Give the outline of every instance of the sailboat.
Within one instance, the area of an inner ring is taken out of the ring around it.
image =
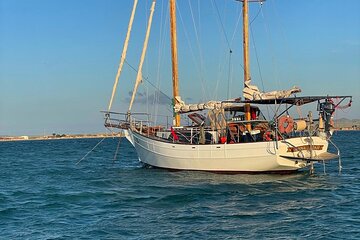
[[[243,32],[243,60],[244,70],[243,97],[193,104],[186,104],[182,99],[179,91],[176,19],[176,0],[169,0],[170,14],[173,102],[173,121],[170,125],[153,125],[150,114],[133,112],[132,107],[141,78],[142,67],[146,52],[156,0],[152,1],[145,39],[134,89],[128,111],[123,113],[111,111],[112,104],[121,70],[125,59],[137,2],[135,0],[126,37],[123,51],[108,110],[104,111],[105,121],[105,127],[111,129],[120,129],[136,150],[139,160],[146,165],[153,167],[167,169],[238,173],[275,173],[292,172],[307,168],[314,172],[314,163],[322,163],[334,159],[338,159],[341,168],[340,153],[337,147],[331,140],[333,129],[333,114],[346,99],[350,102],[346,105],[351,106],[352,96],[296,96],[301,90],[297,87],[287,90],[268,92],[261,92],[257,86],[251,84],[249,60],[249,3],[254,0],[238,0],[242,4]],[[289,114],[290,109],[310,104],[316,105],[315,112],[309,111],[306,117],[296,118]],[[271,106],[275,111],[273,117],[266,119],[261,109],[265,106]],[[333,144],[338,153],[328,153],[328,144]],[[181,122],[181,116],[190,120]]]

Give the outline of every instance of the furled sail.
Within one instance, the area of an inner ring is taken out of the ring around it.
[[[219,101],[209,101],[204,103],[194,104],[185,104],[185,102],[181,100],[181,98],[180,96],[176,96],[175,98],[177,103],[174,105],[174,109],[175,113],[184,113],[196,111],[205,110],[205,109],[208,110],[218,109],[231,106],[232,105],[234,104],[230,103],[226,103]]]
[[[246,100],[265,100],[274,99],[285,98],[290,96],[295,93],[301,92],[301,89],[295,86],[292,88],[288,90],[283,90],[268,92],[261,92],[258,88],[258,87],[254,85],[250,85],[251,81],[252,80],[249,80],[244,83],[245,86],[243,90],[243,95]]]

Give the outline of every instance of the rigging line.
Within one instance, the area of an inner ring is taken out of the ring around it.
[[[230,50],[229,58],[228,73],[228,84],[227,95],[227,99],[231,98],[230,97],[230,84],[231,86],[230,82],[232,78],[231,77],[231,73],[232,67],[231,69],[232,55],[232,51]]]
[[[165,17],[164,16],[164,2],[162,2],[161,7],[160,23],[160,27],[159,32],[160,32],[158,52],[157,72],[156,75],[156,83],[157,89],[160,89],[160,82],[161,76],[160,72],[161,62],[163,58],[164,54],[164,51],[162,51],[165,47],[165,38],[164,29],[170,29],[166,27],[166,23],[169,23],[168,19],[169,15],[169,11],[165,11]],[[157,121],[157,117],[159,109],[159,105],[154,103],[159,103],[159,97],[153,100],[155,119],[154,118],[155,125]],[[166,2],[169,4],[169,1]],[[165,9],[168,9],[168,5],[167,8]],[[164,17],[165,18],[165,22],[164,19]]]
[[[218,73],[217,75],[216,86],[215,86],[213,94],[212,93],[213,99],[218,99],[219,96],[218,95],[220,91],[218,91],[220,83],[220,82],[223,78],[223,73],[226,66],[226,64],[221,64],[224,62],[226,62],[221,59],[223,58],[219,59],[219,61],[217,73]],[[227,53],[225,56],[225,61],[227,57]]]
[[[145,18],[144,31],[146,32],[148,24],[149,13],[148,12],[148,7],[149,1],[145,1],[145,6],[144,10],[145,14]],[[146,112],[148,113],[148,95],[148,90],[147,86],[144,86],[144,91],[146,95],[145,101],[146,107]],[[145,58],[144,61],[144,67],[143,67],[145,72],[149,72],[148,62],[148,58]],[[141,76],[143,73],[144,72],[141,72]],[[143,81],[142,79],[141,81]]]
[[[229,56],[228,75],[227,95],[227,99],[231,95],[230,90],[230,88],[232,80],[232,69],[233,69],[231,65],[232,61],[231,54],[232,56],[233,51],[231,47],[232,43],[231,44],[225,30],[225,27],[221,18],[220,10],[219,9],[216,3],[216,1],[212,0],[214,1],[211,1],[213,9],[215,9],[219,24],[225,39],[225,41],[229,50],[230,55]],[[239,15],[232,38],[231,42],[233,41],[236,31],[237,28],[240,21],[241,15]],[[213,95],[218,96],[216,95],[219,83],[219,79],[216,84],[216,88],[214,89],[215,93],[216,94]],[[220,70],[221,68],[221,63],[220,65]],[[240,64],[242,68],[244,67]],[[225,65],[224,68],[226,67]]]
[[[113,162],[113,164],[116,160],[120,146],[121,140],[121,138],[123,137],[119,136],[119,139],[116,150],[114,155]]]
[[[162,94],[171,101],[172,101],[172,98],[167,95],[167,94],[162,91],[149,80],[149,77],[144,77],[146,78],[142,78],[142,81],[144,81],[148,83],[156,90],[160,93]],[[125,62],[132,70],[133,70],[137,73],[138,71],[135,67],[130,64],[126,59]],[[168,108],[165,110],[169,110],[167,111],[172,112],[172,110]]]
[[[196,63],[196,59],[193,48],[192,47],[189,36],[188,32],[186,30],[185,24],[180,11],[178,11],[180,19],[181,22],[184,28],[184,33],[187,40],[190,51],[194,61],[196,65],[197,70],[198,70],[200,74],[201,72],[199,68]]]
[[[215,8],[219,22],[220,22],[221,28],[225,38],[228,45],[229,50],[232,52],[231,46],[226,33],[225,30],[225,28],[223,23],[221,19],[220,13],[215,0],[212,0],[212,4]]]
[[[198,13],[198,22],[199,28],[201,31],[201,12],[200,8],[201,4],[200,5],[200,0],[197,1],[197,5],[198,9],[197,7]]]
[[[156,1],[154,0],[152,2],[152,4],[150,10],[150,14],[148,24],[142,51],[140,60],[139,65],[138,74],[137,72],[136,80],[134,88],[130,102],[128,109],[128,112],[130,112],[133,105],[134,100],[136,92],[140,83],[142,79],[142,68],[145,57],[147,50],[148,42],[152,24],[153,15],[155,8]]]
[[[260,65],[259,60],[256,44],[255,39],[255,35],[253,33],[253,29],[251,25],[250,24],[250,28],[252,40],[252,46],[253,44],[255,54],[258,67],[259,74],[262,86],[262,91],[265,91],[264,83],[263,79]]]
[[[168,98],[168,99],[172,100],[172,98],[168,96],[168,95],[163,92],[157,87],[149,80],[148,81],[149,77],[144,77],[146,78],[142,78],[142,80],[148,83],[162,94]],[[131,65],[131,64],[126,61],[124,62],[137,73],[139,71]]]
[[[277,82],[278,88],[280,88],[280,83],[278,77],[277,65],[275,61],[274,50],[273,42],[271,36],[269,28],[270,30],[270,28],[267,23],[268,22],[264,21],[265,29],[266,32],[269,39],[270,46],[271,52],[272,64],[275,72],[273,72],[275,78]],[[265,19],[265,14],[264,16],[263,8],[260,8],[261,12],[262,18]]]
[[[277,17],[278,21],[278,29],[279,29],[284,42],[284,45],[286,46],[282,46],[282,50],[283,48],[287,54],[287,59],[288,57],[289,61],[287,61],[288,66],[293,65],[297,66],[296,65],[296,62],[293,54],[292,49],[290,46],[289,41],[286,35],[286,30],[284,24],[282,23],[280,15],[278,10],[276,1],[274,0],[273,8],[275,13],[275,17]]]
[[[191,3],[190,4],[190,0],[188,0],[188,2],[192,19],[194,30],[195,31],[196,43],[198,47],[199,51],[200,65],[200,78],[202,86],[203,96],[205,96],[206,100],[208,98],[207,95],[207,89],[205,89],[206,84],[205,84],[203,75],[204,67],[204,63],[203,58],[202,49],[200,46],[200,41],[198,31],[196,25],[194,16]]]
[[[149,113],[149,89],[148,85],[145,85],[146,95],[146,112]]]
[[[199,49],[201,56],[200,54],[200,59],[202,60],[201,64],[202,64],[201,70],[202,68],[201,80],[202,84],[202,88],[205,93],[205,95],[203,92],[203,96],[208,99],[210,96],[207,94],[210,92],[207,87],[208,87],[208,85],[206,79],[204,79],[204,73],[203,75],[204,69],[204,64],[202,50],[199,45]],[[198,25],[198,31],[200,34],[202,30],[201,19],[201,2],[202,1],[198,0],[197,3]],[[189,1],[190,3],[190,0]]]
[[[184,21],[182,16],[181,11],[178,11],[178,15],[180,18],[180,20],[184,29],[185,38],[186,38],[190,52],[194,62],[194,64],[199,75],[202,76],[201,69],[201,68],[197,62],[198,62],[197,60],[194,52],[195,52],[192,46],[188,32]],[[204,92],[203,82],[202,80],[202,89]]]
[[[295,108],[299,116],[299,118],[303,118],[302,110],[301,106],[296,105],[296,108]]]
[[[239,17],[238,17],[236,25],[234,31],[231,41],[231,45],[232,44],[235,38],[236,33],[238,30],[239,25],[242,18],[243,10],[242,6],[239,3],[240,12]],[[243,64],[239,63],[239,64],[242,69],[243,71],[244,69],[244,68]]]
[[[240,6],[241,6],[239,3],[238,7],[239,8],[240,8],[240,15],[239,13],[235,26],[235,28],[230,42],[231,46],[233,42],[237,31],[238,29],[239,24],[242,17],[242,7],[239,7]]]
[[[76,164],[77,165],[91,153],[96,147],[104,141],[106,137],[105,137],[97,143],[92,149],[79,160]]]
[[[224,64],[218,63],[216,72],[217,72],[216,78],[214,74],[215,85],[214,87],[210,87],[212,88],[212,92],[211,92],[210,96],[212,100],[217,100],[222,99],[225,97],[220,97],[221,95],[221,91],[219,91],[220,81],[222,84],[222,80],[225,78],[223,76],[225,67],[226,64]],[[225,91],[227,91],[226,87],[225,86]],[[221,86],[224,87],[224,85]],[[226,80],[226,75],[225,77]]]
[[[242,9],[241,5],[239,5],[241,4],[237,5],[241,7],[237,7],[240,8],[240,15],[239,13],[238,17],[235,27],[235,28],[230,42],[231,46],[235,38],[236,33],[238,29],[240,21],[242,18]],[[243,71],[244,69],[244,68],[243,64],[239,63],[239,64],[242,69]]]
[[[114,138],[116,137],[116,135],[114,131],[111,131],[113,130],[108,127],[105,127],[110,133],[113,139]],[[111,126],[110,126],[111,128],[113,127]]]
[[[252,24],[254,21],[258,16],[262,8],[262,1],[260,4],[260,7],[257,14],[253,20],[252,20],[250,24],[250,28],[252,40],[252,45],[253,45],[256,58],[256,63],[257,61],[259,75],[261,82],[262,87],[262,91],[265,91],[264,83],[261,70],[259,59],[258,53],[256,45],[255,36],[253,32]],[[270,114],[269,107],[270,106],[266,105],[267,113],[269,118],[270,118]]]
[[[260,7],[255,17],[250,21],[250,25],[254,22],[259,15],[262,7],[263,3],[264,2],[260,1]]]

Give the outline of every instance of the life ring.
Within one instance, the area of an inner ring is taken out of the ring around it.
[[[289,116],[283,116],[278,119],[278,128],[281,134],[282,133],[291,133],[289,132],[293,131],[294,124],[294,120]]]

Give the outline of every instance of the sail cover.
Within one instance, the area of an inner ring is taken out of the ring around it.
[[[181,100],[181,96],[177,96],[175,97],[176,101],[175,100],[176,104],[175,103],[174,108],[175,113],[185,113],[190,112],[203,110],[207,109],[208,110],[219,109],[223,107],[228,107],[232,105],[232,103],[226,103],[219,101],[209,101],[205,103],[193,104],[185,104],[185,102]]]
[[[250,100],[268,100],[273,99],[286,98],[295,93],[301,92],[301,89],[295,86],[292,88],[288,90],[284,90],[268,92],[260,92],[260,91],[257,86],[253,85],[250,84],[252,80],[249,80],[244,83],[245,86],[243,90],[243,95],[245,99]]]
[[[295,86],[288,90],[284,90],[268,92],[261,92],[256,85],[250,85],[250,80],[245,83],[245,87],[243,90],[243,95],[246,100],[254,101],[259,100],[270,100],[287,98],[288,97],[295,93],[301,92],[301,89]],[[236,100],[218,101],[209,101],[204,103],[192,104],[187,104],[182,100],[180,96],[175,96],[176,104],[174,105],[174,109],[175,113],[186,113],[196,111],[207,110],[211,110],[224,108],[231,107],[235,101]]]

